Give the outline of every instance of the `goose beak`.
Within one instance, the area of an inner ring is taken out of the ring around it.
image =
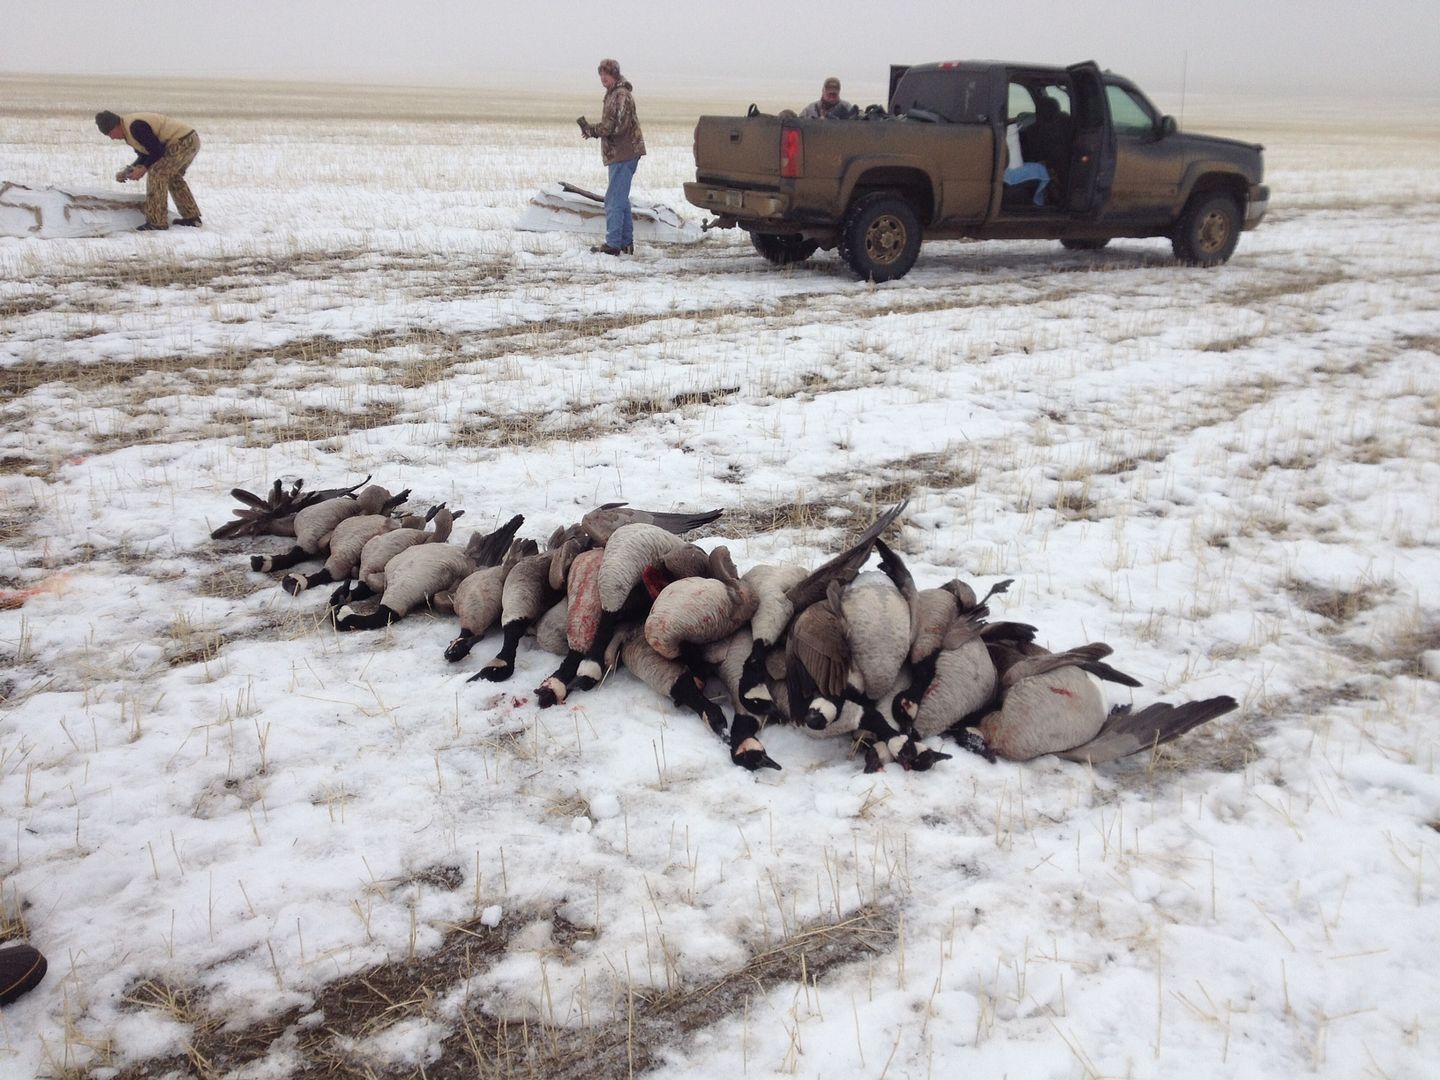
[[[771,758],[761,745],[754,740],[748,740],[742,747],[750,746],[749,749],[739,749],[732,754],[732,761],[739,766],[753,772],[765,768],[781,770],[782,766]]]
[[[912,771],[922,772],[927,771],[940,761],[951,759],[952,755],[931,749],[926,749],[914,755],[907,761],[902,761],[903,766]]]

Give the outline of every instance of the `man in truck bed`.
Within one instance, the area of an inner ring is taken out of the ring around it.
[[[821,98],[809,104],[799,114],[802,119],[824,119],[834,115],[847,116],[853,107],[840,98],[841,83],[838,77],[830,76],[823,81]]]

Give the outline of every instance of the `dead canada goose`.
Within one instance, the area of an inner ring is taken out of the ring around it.
[[[998,675],[982,635],[983,615],[973,613],[954,621],[932,651],[918,662],[912,660],[910,683],[895,697],[893,719],[922,738],[942,733],[992,701],[998,686]]]
[[[275,556],[256,554],[250,556],[251,569],[257,571],[285,570],[306,559],[327,553],[330,539],[334,529],[342,521],[353,516],[384,514],[405,501],[409,494],[408,488],[392,498],[386,488],[371,484],[355,499],[343,496],[312,504],[297,512],[293,524],[296,543],[288,552]]]
[[[783,673],[783,652],[773,646],[782,640],[795,610],[788,592],[811,574],[807,568],[798,564],[757,564],[745,572],[740,579],[756,594],[756,610],[750,621],[750,649],[736,683],[737,709],[761,718],[770,717],[778,710],[781,715],[788,715],[788,709],[778,707],[774,697],[774,684],[765,671],[768,664],[779,658]]]
[[[908,682],[893,699],[892,720],[902,729],[921,739],[938,735],[974,720],[981,711],[987,711],[998,688],[998,675],[986,642],[1032,642],[1036,628],[1021,623],[985,623],[990,598],[1009,589],[1010,579],[995,584],[980,601],[967,583],[956,579],[939,588],[909,593],[915,618],[908,661],[910,673]],[[968,748],[983,753],[977,738],[962,732],[952,732]]]
[[[666,586],[656,597],[645,620],[644,631],[647,640],[660,655],[672,659],[680,658],[685,647],[706,644],[731,637],[737,629],[749,623],[758,606],[758,597],[750,585],[739,578],[728,547],[721,545],[711,551],[707,561],[709,577],[695,576],[680,579]]]
[[[460,634],[449,643],[444,654],[446,661],[456,662],[468,655],[476,642],[489,630],[501,615],[504,580],[521,559],[538,554],[538,545],[533,539],[511,540],[508,550],[498,564],[488,564],[478,556],[476,560],[478,569],[466,577],[448,598],[450,606],[460,620]]]
[[[335,593],[331,599],[331,607],[367,599],[386,590],[387,582],[385,571],[390,561],[407,548],[426,543],[447,543],[452,532],[454,523],[465,511],[449,511],[443,503],[431,508],[422,521],[411,520],[409,524],[376,535],[364,544],[353,576],[356,580]]]
[[[536,688],[537,702],[541,708],[547,708],[565,700],[573,684],[578,689],[588,689],[597,683],[602,669],[597,659],[587,657],[595,642],[603,609],[599,588],[599,567],[603,559],[603,548],[617,531],[626,525],[647,524],[675,535],[698,528],[716,519],[724,511],[716,510],[695,515],[649,511],[630,508],[623,502],[603,504],[582,517],[578,531],[592,545],[585,553],[552,562],[551,585],[565,588],[567,596],[567,648],[560,666]]]
[[[704,695],[701,683],[686,665],[660,655],[646,642],[641,624],[627,622],[612,637],[620,643],[619,656],[623,665],[651,689],[666,696],[676,705],[693,711],[703,719],[712,732],[723,739],[727,739],[727,725],[723,711]]]
[[[1007,579],[993,586],[982,600],[977,600],[973,589],[964,581],[954,579],[941,587],[919,590],[912,599],[915,621],[909,657],[911,681],[907,689],[895,698],[895,720],[908,726],[915,719],[920,702],[928,692],[941,654],[966,648],[972,637],[978,639],[979,628],[989,615],[988,602],[992,596],[1007,591],[1013,580]],[[987,656],[979,668],[983,670],[994,669]],[[984,650],[983,644],[976,640],[973,649]],[[975,707],[985,702],[983,698]]]
[[[995,753],[1010,760],[1023,761],[1049,753],[1074,761],[1108,762],[1170,740],[1238,706],[1233,698],[1224,696],[1172,706],[1161,702],[1134,713],[1127,705],[1107,711],[1102,694],[1090,676],[1138,687],[1139,682],[1101,661],[1113,651],[1104,643],[1094,643],[1059,653],[1023,656],[1021,651],[996,650],[1006,668],[1002,676],[1003,697],[999,708],[983,718],[978,729],[987,746]]]
[[[848,586],[832,579],[825,599],[800,613],[790,631],[787,643],[787,683],[792,709],[801,714],[794,717],[812,730],[822,730],[838,719],[842,703],[848,700],[862,707],[862,729],[899,733],[877,710],[877,700],[893,690],[909,651],[913,624],[912,606],[906,595],[915,593],[907,569],[897,555],[877,539],[876,548],[881,552],[883,572],[862,572]]]
[[[592,643],[568,689],[591,689],[598,681],[602,670],[601,660],[622,619],[634,617],[642,618],[661,589],[671,581],[704,573],[708,567],[708,557],[703,550],[685,542],[664,528],[646,522],[634,522],[616,529],[605,544],[598,572],[597,583],[601,608]]]
[[[604,549],[597,547],[578,553],[570,562],[566,576],[566,647],[560,667],[543,681],[536,691],[538,705],[543,709],[564,701],[569,688],[593,643],[598,627],[601,610],[599,575]]]
[[[742,677],[741,692],[749,708],[761,716],[772,710],[765,674],[766,658],[780,643],[800,612],[824,598],[832,581],[847,583],[853,579],[867,559],[876,539],[908,506],[907,499],[901,501],[874,521],[852,546],[824,563],[813,571],[796,576],[793,568],[780,567],[764,571],[757,567],[744,577],[757,593],[758,607],[752,620],[753,646]]]
[[[726,689],[731,699],[734,714],[730,726],[730,747],[732,763],[752,771],[762,768],[782,769],[780,765],[770,757],[759,737],[765,719],[749,713],[740,691],[740,682],[745,661],[751,653],[753,641],[749,627],[741,625],[729,637],[706,644],[699,652],[706,666]],[[772,685],[775,703],[783,709],[787,708],[783,683]]]
[[[693,514],[647,511],[629,507],[625,502],[613,502],[602,505],[581,517],[580,528],[595,546],[605,546],[614,532],[625,525],[639,523],[650,524],[676,535],[698,529],[715,520],[724,513],[722,509]]]
[[[281,479],[276,479],[264,498],[239,487],[231,489],[231,495],[244,506],[231,510],[236,519],[221,525],[211,532],[211,539],[227,539],[235,537],[269,535],[294,537],[294,517],[301,509],[319,502],[352,495],[371,480],[369,476],[352,487],[302,492],[304,479],[295,479],[287,488]]]
[[[514,673],[515,659],[520,640],[564,594],[563,589],[555,587],[551,581],[551,568],[558,554],[561,559],[573,557],[569,553],[579,549],[586,541],[578,535],[578,529],[572,525],[569,529],[557,528],[550,538],[545,551],[520,559],[504,579],[501,596],[501,626],[504,637],[499,653],[482,667],[469,681],[480,679],[495,682],[507,681]]]
[[[385,567],[385,587],[377,609],[361,615],[346,603],[333,612],[336,629],[344,631],[379,628],[399,619],[435,597],[452,595],[455,587],[477,568],[480,558],[493,563],[498,551],[506,549],[524,518],[518,515],[489,535],[474,534],[463,549],[447,543],[426,543],[411,546],[398,553]]]
[[[983,623],[983,604],[955,621],[928,662],[923,677],[912,665],[910,678],[894,699],[892,720],[914,738],[926,738],[948,733],[965,748],[994,762],[994,756],[971,727],[994,707],[1000,687],[998,672],[990,651],[1000,643],[1026,645],[1033,640],[1035,628],[1026,624],[1007,622],[991,624]]]
[[[360,564],[363,550],[367,542],[382,534],[399,529],[416,529],[424,527],[425,519],[413,516],[398,519],[385,514],[365,514],[348,518],[337,524],[331,536],[328,556],[322,569],[310,575],[294,571],[286,573],[280,581],[281,588],[294,595],[313,587],[347,579],[355,574]]]
[[[334,620],[337,630],[348,631],[380,628],[400,619],[416,608],[425,604],[435,594],[450,590],[475,568],[463,549],[449,544],[428,544],[410,547],[396,555],[387,566],[387,585],[374,612],[359,614],[348,603],[335,611]]]

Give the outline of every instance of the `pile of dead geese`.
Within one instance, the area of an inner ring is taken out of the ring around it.
[[[1139,682],[1104,662],[1112,649],[1100,642],[1053,653],[1035,644],[1035,626],[989,619],[988,601],[1011,583],[1002,581],[981,598],[961,579],[922,590],[882,535],[904,512],[904,501],[879,516],[853,545],[814,569],[792,564],[754,566],[740,575],[725,545],[706,550],[680,537],[721,517],[722,510],[691,514],[639,510],[622,503],[605,504],[551,535],[545,545],[518,536],[522,515],[459,546],[449,541],[460,512],[438,505],[422,516],[399,512],[410,491],[393,493],[368,481],[351,488],[304,492],[302,482],[275,483],[264,498],[237,488],[235,518],[211,533],[216,539],[268,535],[294,537],[289,552],[249,557],[252,571],[287,571],[279,583],[290,594],[334,583],[328,615],[341,632],[380,628],[421,609],[458,616],[460,632],[444,651],[445,660],[459,663],[488,631],[499,626],[500,651],[471,678],[502,682],[513,676],[518,647],[527,635],[563,660],[535,691],[542,709],[594,688],[619,665],[682,708],[695,711],[729,747],[732,762],[747,769],[780,768],[758,738],[766,722],[792,722],[816,734],[848,736],[871,772],[890,762],[921,771],[948,757],[942,735],[985,757],[1024,760],[1047,754],[1096,765],[1155,747],[1237,707],[1233,697],[1109,710],[1093,677],[1135,687]],[[729,696],[731,721],[706,691],[713,684]],[[324,566],[309,575],[290,568],[323,558]],[[873,552],[879,555],[878,570],[861,571]]]

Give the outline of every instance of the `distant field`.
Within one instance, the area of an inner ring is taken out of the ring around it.
[[[1166,240],[1122,241],[1085,255],[1047,243],[934,243],[900,283],[857,283],[832,252],[785,272],[768,267],[734,231],[616,261],[588,253],[588,238],[511,229],[532,193],[555,179],[603,189],[598,151],[573,124],[601,95],[4,79],[0,77],[0,181],[106,189],[127,153],[94,131],[96,108],[147,108],[189,118],[204,142],[191,176],[206,226],[152,237],[0,242],[0,802],[0,939],[27,936],[50,956],[50,976],[0,1023],[0,1074],[22,1076],[628,1075],[1425,1077],[1440,1053],[1423,1001],[1438,999],[1440,612],[1435,495],[1440,471],[1440,122],[1432,112],[1369,114],[1319,103],[1187,100],[1184,126],[1265,143],[1272,212],[1223,268],[1176,267]],[[740,568],[787,559],[815,566],[894,500],[912,500],[893,541],[921,585],[1015,578],[995,617],[1032,622],[1052,648],[1104,640],[1145,687],[1114,702],[1234,695],[1242,708],[1148,757],[1094,771],[1052,760],[997,766],[957,749],[932,772],[864,775],[845,747],[772,726],[764,737],[783,772],[742,773],[703,725],[621,672],[566,707],[541,712],[532,691],[559,661],[526,642],[512,683],[468,683],[496,640],[456,667],[441,659],[455,623],[424,611],[376,634],[337,635],[317,594],[285,595],[245,557],[284,541],[210,542],[235,505],[228,491],[294,475],[319,488],[366,477],[464,511],[461,539],[521,511],[537,540],[606,500],[659,509],[727,508],[701,542],[728,544]],[[683,201],[696,114],[789,103],[785,86],[659,99],[636,89],[649,148],[634,192],[699,218]]]

